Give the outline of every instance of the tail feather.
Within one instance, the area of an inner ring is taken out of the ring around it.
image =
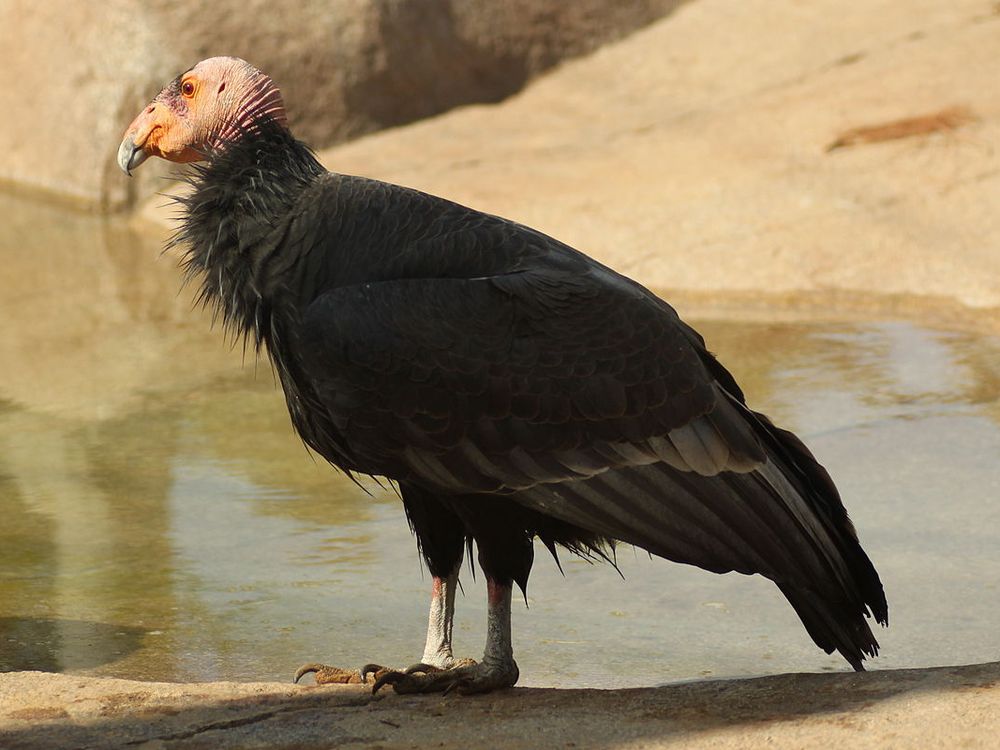
[[[768,452],[775,456],[785,468],[784,476],[790,481],[797,492],[807,499],[815,514],[837,536],[837,550],[847,567],[849,574],[848,587],[857,591],[861,611],[870,613],[880,625],[888,626],[888,607],[882,583],[872,562],[861,546],[854,526],[828,473],[798,437],[791,432],[775,427],[765,415],[750,412],[758,421],[761,434],[767,444]]]
[[[717,572],[760,573],[776,583],[817,645],[829,654],[837,650],[855,670],[862,671],[864,658],[877,656],[879,646],[866,619],[871,616],[882,625],[888,624],[888,608],[880,577],[861,545],[838,492],[828,473],[796,435],[773,425],[769,418],[746,407],[744,396],[730,373],[705,349],[701,336],[685,326],[685,330],[715,382],[719,395],[714,409],[697,422],[673,431],[664,439],[646,441],[660,462],[641,461],[550,484],[539,484],[511,494],[515,501],[606,538],[632,543],[657,555]]]
[[[779,584],[779,588],[792,606],[814,642],[828,654],[836,650],[857,671],[864,671],[863,659],[878,656],[879,645],[866,619],[843,602],[833,602],[818,596],[808,589]]]
[[[796,436],[774,427],[767,418],[742,407],[746,420],[758,437],[764,460],[749,472],[723,471],[711,477],[681,470],[665,462],[621,467],[581,479],[531,487],[511,495],[518,502],[607,538],[635,544],[656,555],[716,572],[759,573],[775,582],[794,608],[813,640],[829,654],[836,650],[858,671],[864,659],[878,654],[878,644],[865,617],[869,615],[887,625],[887,604],[877,572],[859,543],[836,489],[825,470]]]

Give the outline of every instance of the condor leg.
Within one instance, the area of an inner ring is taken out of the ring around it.
[[[373,693],[385,685],[391,685],[397,693],[428,693],[439,692],[448,693],[454,691],[464,694],[488,692],[513,686],[519,677],[519,670],[514,660],[511,639],[511,604],[512,584],[499,582],[487,577],[488,606],[487,623],[487,639],[482,662],[459,664],[449,669],[439,669],[424,665],[416,665],[405,672],[395,671],[385,672],[378,677],[373,688]]]
[[[486,577],[488,598],[487,637],[483,660],[479,663],[459,665],[447,670],[422,669],[417,665],[406,672],[389,672],[376,679],[374,691],[389,683],[397,693],[444,692],[476,693],[514,686],[520,673],[513,657],[511,637],[511,596],[514,583],[525,589],[533,560],[532,536],[523,518],[511,510],[510,501],[504,498],[476,497],[464,502],[455,498],[452,506],[475,540],[480,566]]]
[[[443,670],[476,663],[471,659],[456,660],[453,654],[452,641],[454,610],[459,571],[464,555],[466,532],[463,522],[433,495],[418,487],[404,484],[400,488],[406,513],[418,542],[418,546],[432,575],[432,591],[425,645],[421,661],[401,673]],[[370,663],[359,669],[346,669],[310,662],[300,667],[295,676],[296,683],[304,674],[315,673],[316,684],[349,683],[367,682],[368,675],[374,675],[376,680],[392,670],[377,663]]]

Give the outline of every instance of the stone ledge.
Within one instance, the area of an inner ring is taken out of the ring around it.
[[[312,687],[273,683],[150,683],[35,672],[0,674],[0,745],[6,749],[117,748],[314,748],[318,747],[443,748],[493,747],[506,748],[568,747],[583,748],[739,748],[757,746],[800,748],[852,748],[995,747],[1000,725],[1000,662],[966,666],[854,673],[790,674],[743,680],[702,681],[651,688],[607,691],[523,688],[482,696],[371,696],[366,688],[345,686]]]

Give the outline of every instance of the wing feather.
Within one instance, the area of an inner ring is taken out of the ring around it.
[[[345,433],[345,442],[357,453],[355,465],[397,478],[421,480],[450,493],[521,489],[533,483],[549,483],[598,474],[612,468],[661,460],[681,470],[709,476],[725,470],[747,470],[763,459],[758,440],[731,413],[733,406],[707,370],[672,311],[660,301],[625,284],[601,289],[601,278],[550,272],[476,279],[424,279],[383,282],[338,289],[319,297],[304,314],[299,341],[300,358],[321,399]]]

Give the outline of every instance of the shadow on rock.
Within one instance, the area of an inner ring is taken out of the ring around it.
[[[374,745],[382,747],[466,747],[480,745],[486,736],[495,747],[518,748],[566,746],[608,748],[627,742],[649,747],[683,746],[740,746],[745,741],[790,740],[793,747],[828,740],[840,742],[863,731],[868,739],[895,736],[903,747],[918,746],[926,732],[958,738],[993,732],[987,725],[997,706],[1000,662],[968,666],[849,674],[789,674],[745,680],[711,681],[615,691],[593,690],[518,689],[482,696],[372,696],[364,687],[299,688],[277,684],[157,684],[39,674],[0,675],[0,695],[14,696],[0,712],[0,739],[4,748],[118,747],[153,742],[159,747],[209,748]]]

